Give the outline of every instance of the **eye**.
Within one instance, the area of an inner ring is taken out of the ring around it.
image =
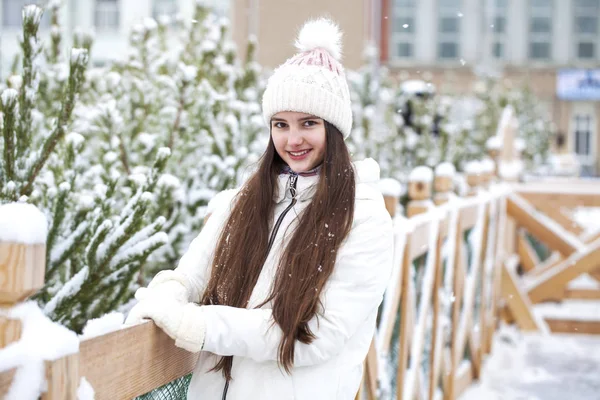
[[[286,127],[287,125],[286,123],[282,122],[274,122],[273,125],[273,127],[280,129],[282,129]]]
[[[318,124],[318,122],[314,120],[309,120],[305,121],[303,125],[306,127],[310,127]]]

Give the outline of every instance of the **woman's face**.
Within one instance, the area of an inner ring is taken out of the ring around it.
[[[322,163],[325,153],[326,133],[324,120],[313,115],[296,112],[280,112],[271,117],[271,135],[276,151],[283,160],[295,172],[305,172],[310,170]]]

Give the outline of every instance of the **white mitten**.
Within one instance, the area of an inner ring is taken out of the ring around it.
[[[173,300],[184,304],[189,302],[189,292],[186,280],[184,276],[176,271],[170,270],[165,270],[158,273],[149,284],[147,288],[140,288],[136,291],[135,298],[139,301],[151,298],[160,299]]]
[[[135,306],[131,310],[127,319],[126,324],[130,325],[141,322],[145,319],[151,319],[168,335],[175,340],[175,344],[179,347],[191,352],[199,352],[203,348],[205,333],[205,323],[202,307],[198,306],[193,303],[182,304],[172,300],[151,298],[141,301]]]

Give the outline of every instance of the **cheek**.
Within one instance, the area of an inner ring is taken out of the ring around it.
[[[323,131],[316,137],[314,143],[315,143],[315,147],[318,147],[319,151],[319,154],[324,154],[325,150],[326,139],[325,136],[325,132]]]
[[[272,135],[271,135],[274,146],[278,153],[280,153],[285,146],[285,141],[283,137],[280,135],[274,134]]]

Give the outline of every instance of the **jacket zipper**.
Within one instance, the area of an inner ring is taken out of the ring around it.
[[[280,215],[277,220],[274,226],[270,236],[266,253],[265,261],[269,254],[281,224],[286,214],[290,211],[297,201],[296,196],[297,194],[296,189],[297,185],[298,175],[290,172],[290,176],[288,180],[290,193],[292,197],[292,201],[284,210]],[[222,400],[226,400],[229,385],[229,381],[226,381],[223,392]]]

